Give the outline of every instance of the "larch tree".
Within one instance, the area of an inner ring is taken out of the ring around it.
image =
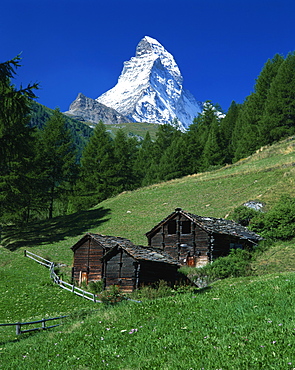
[[[54,213],[54,205],[58,200],[61,201],[65,195],[68,197],[77,175],[77,155],[71,132],[65,127],[65,118],[59,109],[55,109],[53,114],[46,123],[40,133],[37,153],[39,161],[38,160],[43,186],[44,198],[48,208],[48,214],[49,218],[52,218]]]
[[[20,67],[20,55],[10,60],[0,64],[0,218],[3,221],[25,220],[30,206],[30,175],[32,159],[34,155],[33,151],[34,143],[33,131],[28,125],[29,121],[30,107],[32,100],[36,98],[34,90],[38,88],[38,84],[29,85],[25,88],[20,87],[18,90],[11,82],[15,75],[17,67]]]
[[[265,106],[261,129],[263,138],[263,144],[268,144],[294,134],[295,132],[295,52],[293,52],[288,54],[288,55],[282,64],[281,64],[275,77],[272,81]]]

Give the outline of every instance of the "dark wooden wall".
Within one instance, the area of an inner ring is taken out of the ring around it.
[[[109,259],[104,263],[104,280],[105,288],[107,288],[111,285],[118,285],[121,287],[122,291],[129,292],[133,291],[135,289],[136,279],[136,267],[135,260],[124,251],[125,250],[119,249],[116,254]]]
[[[153,285],[161,280],[166,281],[171,287],[175,284],[178,266],[169,264],[151,261],[138,261],[128,254],[123,250],[118,250],[115,255],[114,255],[107,260],[104,265],[104,281],[106,289],[112,285],[118,285],[123,292],[131,292],[140,287],[147,285]]]
[[[160,248],[179,261],[183,265],[188,264],[195,266],[200,266],[208,262],[208,253],[210,249],[210,235],[183,215],[176,213],[175,217],[169,220],[156,230],[154,234],[150,236],[148,243],[152,247]]]
[[[101,280],[102,276],[103,269],[103,265],[101,259],[105,253],[105,248],[98,242],[92,238],[87,238],[74,252],[73,277],[73,279],[78,281],[81,277],[81,273],[83,273],[83,276],[86,276],[86,282],[92,281],[96,281]]]
[[[141,261],[140,265],[139,280],[139,286],[152,285],[160,281],[161,280],[166,281],[169,286],[173,287],[176,282],[177,272],[178,266],[157,262],[145,261]]]

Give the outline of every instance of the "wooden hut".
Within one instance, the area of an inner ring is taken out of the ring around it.
[[[104,287],[107,288],[112,285],[116,285],[120,286],[122,291],[126,292],[130,292],[144,285],[151,285],[162,280],[166,281],[170,287],[174,285],[178,277],[177,269],[181,266],[174,258],[164,252],[159,251],[145,247],[133,245],[118,244],[106,253],[102,260],[104,263],[103,273]]]
[[[102,259],[105,254],[116,245],[125,245],[133,244],[127,239],[117,237],[100,235],[100,234],[87,233],[73,246],[71,248],[74,253],[74,259],[72,273],[72,278],[80,284],[85,281],[87,283],[90,281],[98,281],[102,279],[103,273],[103,266]]]
[[[202,266],[221,256],[226,256],[232,248],[250,248],[263,238],[244,227],[232,221],[220,218],[204,217],[198,216],[184,211],[180,208],[177,209],[146,233],[148,240],[148,246],[158,248],[170,255],[182,265],[188,265],[198,267]]]

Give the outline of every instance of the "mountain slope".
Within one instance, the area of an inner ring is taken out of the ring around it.
[[[80,92],[77,97],[71,104],[68,111],[65,112],[65,114],[81,121],[87,121],[93,123],[97,123],[101,121],[105,124],[118,124],[125,123],[129,122],[128,118],[119,113],[114,109],[106,106],[93,99],[87,97]]]

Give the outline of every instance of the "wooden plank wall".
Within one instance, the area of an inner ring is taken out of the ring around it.
[[[145,261],[141,261],[140,267],[139,280],[139,285],[141,286],[148,285],[152,285],[162,280],[166,281],[170,286],[174,286],[176,279],[177,271],[178,267],[175,265],[171,265],[158,262]]]
[[[124,292],[129,292],[133,291],[135,287],[136,269],[134,264],[135,260],[123,250],[118,250],[117,254],[108,260],[105,264],[105,270],[104,274],[105,280],[105,285],[107,289],[111,285],[119,285]]]
[[[191,221],[190,229],[190,233],[184,234],[182,232],[182,222],[187,222],[188,220],[184,215],[175,215],[176,223],[176,233],[172,234],[168,234],[168,221],[160,228],[156,232],[150,239],[150,246],[160,248],[177,260],[182,264],[188,264],[198,266],[198,261],[203,265],[208,262],[208,254],[210,247],[210,235],[194,223]],[[194,257],[188,259],[187,256]]]
[[[103,266],[101,260],[106,251],[104,247],[97,241],[93,238],[85,238],[85,241],[76,249],[74,253],[73,276],[74,280],[80,281],[79,280],[82,273],[87,274],[87,281],[96,281],[101,280],[102,276],[102,272]]]
[[[87,271],[88,261],[88,257],[87,259],[88,253],[88,240],[87,240],[77,249],[75,250],[74,255],[73,274],[73,279],[79,281],[80,271]]]

